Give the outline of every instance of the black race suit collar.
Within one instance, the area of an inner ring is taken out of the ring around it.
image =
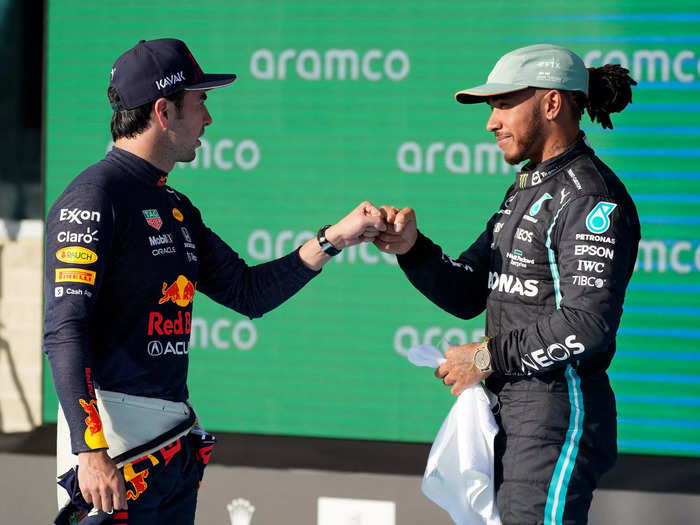
[[[106,161],[117,165],[129,174],[133,176],[148,186],[164,186],[167,182],[168,173],[157,168],[147,161],[140,157],[115,146],[112,150],[107,153],[105,160]]]
[[[581,131],[578,139],[564,152],[543,162],[536,164],[529,162],[515,175],[515,188],[524,188],[538,185],[544,181],[552,174],[557,172],[576,158],[583,154],[592,154],[593,150],[589,146],[585,134]]]

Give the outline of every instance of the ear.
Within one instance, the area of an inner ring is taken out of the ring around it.
[[[155,120],[156,124],[162,129],[167,129],[169,116],[168,109],[168,100],[164,98],[160,98],[155,101],[152,112],[152,115]]]
[[[551,90],[546,92],[541,101],[542,107],[541,107],[544,117],[549,121],[554,121],[562,110],[563,102],[563,96],[561,92],[557,90]]]

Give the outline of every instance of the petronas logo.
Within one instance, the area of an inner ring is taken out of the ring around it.
[[[597,234],[601,234],[607,231],[610,226],[610,216],[618,204],[602,201],[593,208],[586,218],[586,226],[590,232]]]

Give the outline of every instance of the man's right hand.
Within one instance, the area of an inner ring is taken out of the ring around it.
[[[79,487],[86,502],[91,504],[97,509],[109,513],[115,510],[127,510],[124,477],[104,450],[82,452],[78,453],[78,477]]]
[[[404,254],[410,250],[416,242],[417,236],[417,223],[415,213],[413,209],[409,207],[404,208],[400,210],[393,206],[386,205],[379,208],[387,224],[387,230],[379,235],[374,241],[375,246],[380,250],[387,253],[400,254]]]

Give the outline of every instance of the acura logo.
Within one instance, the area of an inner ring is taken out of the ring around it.
[[[161,342],[157,341],[151,341],[148,345],[147,349],[150,356],[159,356],[164,353],[163,352],[163,346]]]

